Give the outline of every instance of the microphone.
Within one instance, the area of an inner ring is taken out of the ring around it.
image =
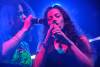
[[[54,20],[53,23],[54,24],[58,25],[59,24],[55,21],[57,20]]]
[[[70,48],[72,42],[71,41],[68,37],[66,38],[63,37],[63,36],[56,33],[55,33],[53,37],[54,37],[54,39],[60,42],[61,43],[67,44]],[[58,24],[54,19],[53,24],[59,25]]]
[[[47,24],[46,20],[45,20],[41,18],[39,18],[33,17],[31,21],[32,26],[34,24],[44,24],[44,26],[46,22]],[[24,23],[24,19],[25,20],[27,16],[24,14],[24,12],[23,8],[21,4],[18,5],[19,9],[19,17],[22,23],[23,21]]]
[[[44,19],[40,18],[33,18],[31,21],[32,24],[41,24],[46,25],[44,24],[48,22]]]
[[[56,33],[55,32],[54,37],[55,40],[60,42],[61,43],[65,43],[66,44],[70,42],[67,42],[65,38],[62,36]]]
[[[22,0],[21,2],[20,0],[20,4],[18,6],[18,10],[19,14],[18,15],[21,21],[21,22],[25,22],[24,21],[27,17],[30,13],[31,15],[32,13],[33,17],[31,21],[31,24],[42,24],[46,25],[44,24],[48,22],[47,21],[41,18],[38,18],[34,17],[34,14],[31,8],[26,2]],[[26,10],[23,9],[26,8]],[[26,14],[24,13],[25,11],[26,13]],[[28,15],[26,15],[27,13]]]
[[[53,37],[54,37],[54,39],[60,42],[66,43],[65,42],[65,38],[62,36],[56,33],[55,33]],[[57,20],[54,20],[53,23],[54,24],[58,25],[59,24],[55,21]]]
[[[55,33],[54,35],[54,39],[57,40],[61,39],[61,36],[59,34]],[[58,25],[55,19],[53,22],[53,24],[54,24]]]

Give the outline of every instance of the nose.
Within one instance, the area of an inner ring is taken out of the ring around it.
[[[54,16],[53,15],[53,20],[57,20],[58,19]]]
[[[56,24],[57,22],[57,18],[53,16],[52,17],[52,18],[50,22],[48,23],[52,24]]]

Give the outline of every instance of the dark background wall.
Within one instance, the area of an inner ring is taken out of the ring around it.
[[[70,16],[72,19],[72,21],[77,22],[79,25],[89,38],[93,38],[98,36],[100,35],[99,28],[100,30],[99,24],[100,26],[100,18],[99,20],[100,14],[100,4],[99,0],[26,0],[26,1],[32,8],[37,17],[40,17],[40,19],[43,15],[44,10],[45,10],[48,5],[53,5],[51,4],[57,3],[64,7],[68,12]]]

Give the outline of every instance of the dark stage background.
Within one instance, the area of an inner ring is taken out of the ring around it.
[[[55,4],[58,4],[62,6],[69,14],[73,22],[76,22],[87,36],[90,39],[96,39],[94,40],[92,41],[91,44],[92,47],[95,55],[93,55],[96,59],[98,55],[99,57],[100,55],[100,48],[99,50],[100,46],[100,4],[99,0],[24,0],[21,2],[25,5],[27,5],[24,10],[26,9],[30,9],[28,10],[35,16],[39,18],[42,18],[43,16],[43,14],[45,10],[47,7],[47,6]],[[31,55],[33,55],[37,52],[35,51],[38,50],[38,44],[42,41],[43,35],[41,35],[41,33],[43,30],[43,25],[41,24],[34,24],[33,27],[33,31],[30,31],[33,33],[34,41],[32,42],[34,42],[33,46],[32,44],[30,49],[31,51]],[[1,1],[0,4],[0,8],[2,4],[3,4],[4,0],[2,0],[0,0]],[[11,1],[9,0],[5,0],[6,1]],[[98,37],[97,39],[94,38]],[[1,21],[0,23],[2,23]]]

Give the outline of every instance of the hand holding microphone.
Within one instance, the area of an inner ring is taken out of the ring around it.
[[[67,44],[70,48],[71,44],[73,44],[73,43],[64,33],[58,25],[56,21],[54,21],[53,24],[52,34],[55,40],[56,40],[62,43]]]
[[[53,35],[55,39],[59,39],[64,38],[65,34],[63,33],[61,29],[58,25],[56,21],[54,19],[53,23],[53,27],[52,34]]]
[[[52,24],[51,24],[46,36],[45,40],[44,41],[45,47],[48,40],[51,35],[53,36],[55,40],[59,40],[58,41],[66,44],[70,47],[71,44],[74,44],[72,42],[64,33],[60,28],[56,22],[54,20]]]
[[[31,25],[31,19],[33,18],[32,15],[29,15],[24,21],[23,29],[26,31],[28,31]]]

